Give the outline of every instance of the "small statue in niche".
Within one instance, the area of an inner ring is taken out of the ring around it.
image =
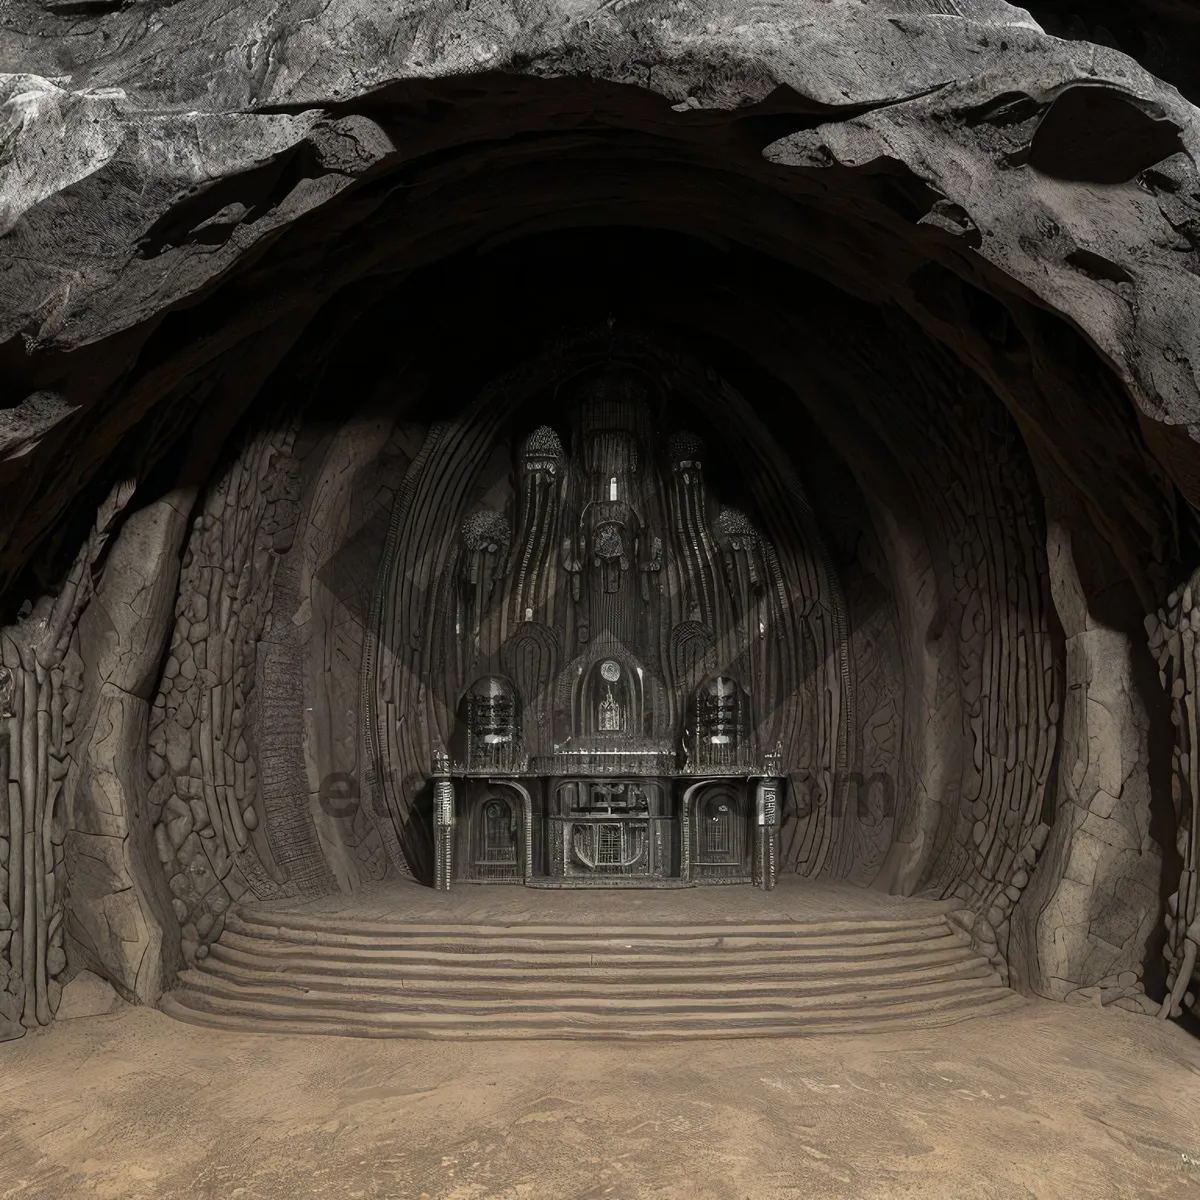
[[[593,563],[601,572],[603,592],[611,594],[619,590],[621,574],[629,569],[630,559],[624,543],[623,530],[622,525],[615,521],[606,521],[597,525],[593,532]]]
[[[611,686],[609,687],[604,698],[599,707],[598,722],[598,727],[601,732],[619,732],[623,728],[621,707],[614,697]]]
[[[736,571],[734,555],[738,553],[744,554],[748,581],[756,589],[762,582],[758,569],[757,557],[760,549],[759,535],[747,515],[735,508],[723,508],[717,517],[717,530],[726,542],[725,553],[727,569],[732,576]]]
[[[702,740],[713,747],[736,748],[739,736],[738,685],[732,680],[721,676],[709,681],[700,691],[698,698],[698,727]]]
[[[563,448],[557,432],[551,427],[543,424],[534,430],[526,440],[522,449],[521,464],[522,470],[536,476],[542,473],[551,479],[558,473],[563,455]]]
[[[724,571],[739,618],[750,619],[756,608],[759,639],[766,636],[766,612],[759,606],[766,584],[766,564],[764,558],[764,543],[749,517],[738,509],[724,507],[719,514],[715,526],[717,542],[720,547]]]
[[[749,697],[737,680],[726,676],[713,676],[695,692],[688,735],[685,740],[685,756],[691,766],[700,768],[731,767],[751,762],[753,755]]]
[[[616,660],[610,659],[601,662],[599,672],[604,688],[604,696],[598,708],[597,728],[601,732],[622,732],[625,727],[625,714],[624,707],[614,694],[614,686],[619,690],[623,672],[620,665]]]
[[[643,709],[637,674],[612,656],[595,660],[580,674],[575,696],[573,734],[588,737],[592,735],[638,734],[642,731]]]

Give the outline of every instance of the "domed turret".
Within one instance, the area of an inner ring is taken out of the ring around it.
[[[539,459],[558,460],[563,457],[563,447],[558,434],[551,426],[543,424],[535,429],[526,439],[522,451],[523,459]]]

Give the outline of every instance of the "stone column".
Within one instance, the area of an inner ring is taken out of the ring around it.
[[[1050,831],[1035,870],[1030,865],[1017,871],[1008,895],[1016,901],[1011,916],[1008,954],[1013,986],[1045,997],[1153,1011],[1141,983],[1143,953],[1158,921],[1161,851],[1151,838],[1150,718],[1138,684],[1137,655],[1146,651],[1129,631],[1103,623],[1094,610],[1107,606],[1097,598],[1112,592],[1117,573],[1102,570],[1109,557],[1095,536],[1086,548],[1089,581],[1081,579],[1080,548],[1062,517],[1048,512],[1048,559],[1053,597],[1065,636],[1066,676],[1055,808]]]
[[[70,878],[67,920],[68,949],[73,961],[110,980],[128,1001],[155,1004],[177,963],[179,928],[153,844],[153,815],[148,812],[147,728],[150,705],[173,619],[182,545],[196,492],[189,489],[174,492],[130,515],[115,538],[95,594],[79,620],[79,646],[84,668],[73,765],[67,781],[70,808],[67,850]]]
[[[433,776],[433,815],[435,851],[435,870],[434,887],[438,890],[450,890],[453,875],[453,843],[456,820],[454,783],[449,776],[449,757],[438,753],[435,757]]]
[[[763,778],[756,781],[754,790],[755,802],[754,882],[764,890],[772,890],[776,884],[777,874],[777,843],[779,824],[779,800],[782,793],[783,780],[778,778]]]

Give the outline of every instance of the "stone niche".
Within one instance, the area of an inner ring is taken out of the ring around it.
[[[354,891],[387,878],[542,886],[763,884],[785,874],[955,901],[955,918],[1013,987],[1057,999],[1180,1016],[1196,1008],[1200,775],[1195,688],[1200,601],[1195,343],[1200,127],[1190,103],[1117,50],[1049,36],[1025,11],[994,0],[844,6],[798,0],[763,20],[730,3],[670,17],[625,8],[523,23],[488,3],[346,25],[328,11],[304,20],[264,3],[161,5],[150,30],[130,5],[69,15],[19,0],[0,40],[0,189],[0,603],[0,1038],[52,1020],[65,982],[86,969],[131,1001],[154,1003],[182,965],[206,958],[235,904]]]
[[[861,383],[856,418],[886,444],[905,496],[886,499],[887,519],[905,523],[904,547],[886,546],[871,470],[840,457],[817,423],[827,396],[814,376],[814,416],[787,412],[778,381],[756,407],[755,380],[731,382],[737,364],[706,361],[686,339],[613,321],[582,327],[470,388],[421,372],[435,395],[404,395],[405,379],[375,350],[376,390],[358,410],[320,388],[307,409],[251,415],[199,496],[182,549],[173,627],[147,720],[147,808],[187,960],[205,954],[231,902],[353,888],[394,871],[434,883],[433,764],[444,755],[461,794],[457,875],[490,864],[500,877],[572,880],[594,856],[603,826],[644,841],[631,879],[705,879],[702,812],[726,798],[743,858],[716,879],[752,878],[753,779],[780,780],[778,870],[960,897],[964,911],[994,915],[994,937],[1005,938],[1012,889],[1041,831],[1060,720],[1064,644],[1051,615],[1045,527],[1032,463],[1009,416],[952,363],[895,365],[889,386],[907,391],[902,411]]]

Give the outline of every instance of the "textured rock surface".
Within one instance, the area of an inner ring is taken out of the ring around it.
[[[387,416],[369,416],[351,421],[314,455],[320,463],[302,538],[297,540],[298,595],[302,597],[289,622],[300,632],[305,732],[302,742],[308,784],[308,808],[339,888],[348,892],[383,875],[388,859],[378,828],[361,805],[358,714],[365,614],[369,611],[378,565],[373,551],[382,541],[384,523],[408,465],[425,437],[421,429],[396,428]]]
[[[62,996],[56,1016],[58,1021],[106,1015],[119,1011],[122,1006],[122,999],[109,982],[89,971],[82,970],[64,986]]]

